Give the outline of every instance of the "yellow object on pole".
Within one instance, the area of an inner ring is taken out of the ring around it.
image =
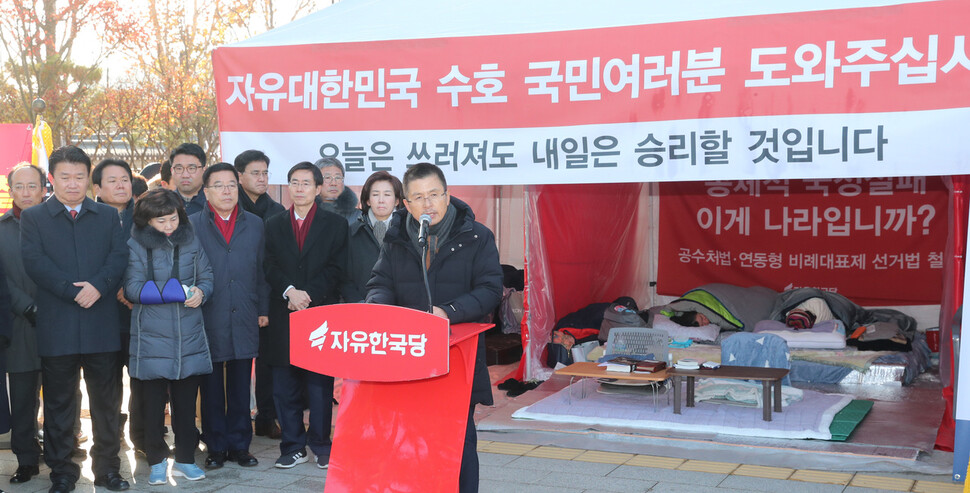
[[[967,474],[964,477],[964,485],[963,492],[966,493],[970,493],[970,480],[967,479],[967,476],[968,475],[970,475],[970,464],[968,464]]]
[[[32,137],[32,142],[31,163],[42,168],[46,172],[48,169],[48,158],[53,149],[52,135],[52,131],[49,125],[38,115],[35,122]]]

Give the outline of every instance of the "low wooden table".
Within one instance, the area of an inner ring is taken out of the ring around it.
[[[669,377],[668,369],[652,373],[620,372],[609,372],[602,366],[595,362],[578,362],[563,368],[554,371],[555,374],[570,376],[570,387],[576,377],[585,378],[608,378],[620,380],[627,380],[653,383],[654,384],[665,381]],[[654,407],[657,407],[656,397],[656,392],[654,392]],[[585,398],[585,386],[581,397]],[[572,391],[570,390],[570,398]]]
[[[675,368],[668,368],[667,373],[673,378],[674,396],[674,414],[680,414],[681,377],[687,377],[687,407],[694,407],[695,379],[700,378],[742,379],[761,381],[763,386],[763,420],[771,421],[771,407],[769,403],[773,400],[775,412],[782,412],[781,387],[781,381],[789,373],[789,369],[737,366],[722,366],[713,370],[687,370]],[[772,387],[774,391],[772,400]]]

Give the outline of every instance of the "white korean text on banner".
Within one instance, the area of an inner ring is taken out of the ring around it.
[[[739,17],[559,32],[305,45],[219,48],[213,53],[223,153],[230,158],[245,149],[259,148],[270,154],[277,182],[295,162],[333,155],[346,163],[349,184],[358,184],[377,169],[401,175],[407,164],[426,160],[442,167],[452,184],[590,183],[729,179],[738,177],[791,178],[913,175],[914,166],[924,174],[953,174],[968,169],[968,156],[952,136],[970,117],[970,60],[967,55],[967,2],[933,2],[882,7]]]
[[[910,304],[937,304],[941,298],[944,243],[947,235],[948,192],[941,177],[901,177],[895,178],[719,181],[666,183],[660,185],[658,293],[676,296],[706,283],[719,282],[745,286],[761,285],[780,291],[802,287],[812,287],[839,293],[863,305]]]

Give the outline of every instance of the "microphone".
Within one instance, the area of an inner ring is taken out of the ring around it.
[[[427,214],[422,214],[420,217],[420,225],[418,242],[419,246],[424,247],[427,245],[427,241],[428,231],[430,227],[431,216]]]
[[[430,214],[422,214],[420,217],[420,225],[418,243],[422,250],[420,255],[423,281],[429,305],[428,313],[433,313],[434,306],[432,300],[430,286],[428,278],[427,254],[429,246],[427,242],[427,238],[431,220]]]

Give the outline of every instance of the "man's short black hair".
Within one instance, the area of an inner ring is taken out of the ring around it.
[[[117,166],[123,168],[127,173],[129,177],[129,180],[132,180],[133,174],[128,163],[119,159],[104,159],[94,168],[91,174],[92,183],[96,185],[101,186],[103,171],[107,166]]]
[[[223,171],[231,171],[238,183],[239,177],[239,173],[233,165],[225,162],[220,162],[206,168],[203,174],[203,186],[209,187],[209,178],[213,173]]]
[[[137,174],[132,177],[132,194],[133,198],[137,198],[143,194],[148,191],[148,183],[145,177]]]
[[[206,167],[206,155],[202,147],[194,143],[183,143],[174,149],[169,156],[169,161],[174,161],[174,157],[181,154],[195,156],[200,162],[201,166]]]
[[[234,163],[235,169],[240,173],[245,173],[246,169],[250,163],[257,161],[263,161],[268,165],[270,164],[270,160],[266,154],[259,150],[246,150],[241,153],[235,158]]]
[[[46,188],[46,177],[43,169],[38,166],[32,164],[27,162],[21,162],[15,166],[8,172],[7,177],[8,188],[12,187],[12,178],[16,172],[22,169],[32,169],[36,171],[40,178],[40,183],[41,187]]]
[[[65,145],[53,151],[48,159],[48,170],[50,174],[54,173],[58,164],[62,162],[70,162],[83,164],[86,168],[89,174],[91,171],[91,161],[87,154],[81,149],[72,145]]]
[[[287,182],[289,182],[294,172],[301,170],[309,170],[313,175],[315,183],[315,186],[323,186],[323,178],[322,173],[318,167],[307,161],[306,161],[295,164],[287,173]]]
[[[403,177],[403,185],[405,193],[407,195],[408,186],[411,181],[425,178],[431,176],[436,176],[441,182],[444,188],[444,191],[447,191],[447,183],[444,174],[438,166],[425,162],[418,163],[408,168]]]
[[[170,183],[172,174],[172,167],[171,160],[165,160],[161,165],[159,171],[159,175],[161,180],[167,183]]]

